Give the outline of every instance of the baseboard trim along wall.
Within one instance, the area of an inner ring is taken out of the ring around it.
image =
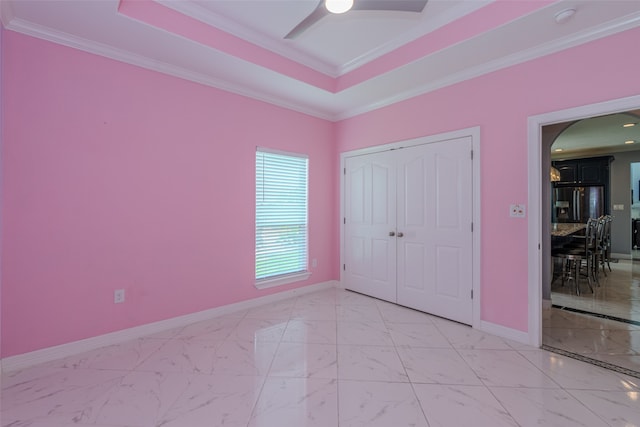
[[[500,325],[485,321],[481,321],[478,329],[484,332],[488,333],[504,338],[524,344],[531,345],[530,338],[528,333],[510,328]]]
[[[5,358],[0,361],[0,372],[14,371],[38,364],[48,362],[81,353],[139,338],[156,333],[206,320],[242,310],[250,309],[264,304],[276,302],[281,300],[322,290],[337,287],[337,281],[329,281],[249,300],[214,308],[152,323],[60,345]]]
[[[629,253],[611,253],[611,258],[614,259],[619,259],[630,260],[632,259],[632,255]]]

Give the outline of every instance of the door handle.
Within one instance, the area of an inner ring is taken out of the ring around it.
[[[390,238],[391,237],[395,236],[395,232],[394,231],[390,231],[389,234]]]
[[[398,232],[397,234],[397,238],[398,237],[400,238],[404,236],[403,232]]]

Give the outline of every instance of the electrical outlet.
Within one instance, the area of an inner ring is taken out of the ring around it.
[[[114,291],[114,303],[118,304],[119,303],[124,303],[125,299],[125,290],[123,289],[119,289]]]
[[[514,204],[510,205],[510,217],[513,217],[524,218],[526,215],[525,205],[523,204]]]
[[[312,261],[312,268],[316,268],[318,266],[318,262],[316,258],[315,257]]]

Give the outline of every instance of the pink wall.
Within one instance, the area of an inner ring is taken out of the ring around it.
[[[528,330],[528,308],[527,221],[508,217],[508,206],[513,203],[527,203],[527,118],[533,115],[640,94],[637,69],[640,64],[638,58],[632,55],[640,38],[640,28],[629,31],[449,87],[338,123],[336,133],[339,152],[480,125],[482,223],[481,272],[482,320],[522,331]]]
[[[310,156],[310,256],[320,263],[304,286],[338,278],[335,210],[337,183],[333,126],[328,122],[236,95],[11,32],[3,32],[3,105],[5,114],[2,177],[4,181],[2,263],[2,357],[6,357],[289,289],[301,284],[260,291],[254,289],[254,171],[256,145],[305,153]],[[120,287],[126,289],[126,303],[113,305],[113,292]]]
[[[2,356],[5,357],[280,291],[291,287],[259,292],[253,286],[254,145],[304,152],[310,155],[310,257],[320,260],[309,284],[338,278],[338,152],[479,125],[481,129],[482,223],[482,320],[527,331],[527,222],[506,217],[508,204],[527,201],[527,118],[532,115],[638,94],[637,59],[631,55],[640,36],[640,29],[633,30],[443,89],[342,122],[334,124],[249,99],[10,32],[3,35],[3,103],[4,115],[2,165],[4,238],[2,244]],[[115,288],[126,288],[127,303],[115,306],[112,301]]]
[[[118,12],[147,24],[187,38],[220,51],[273,70],[281,74],[290,76],[307,83],[334,92],[336,84],[333,78],[325,74],[287,58],[270,50],[263,48],[168,7],[153,0],[121,0],[118,7]]]
[[[2,213],[2,209],[1,209],[3,197],[2,172],[3,139],[3,131],[4,127],[3,114],[3,93],[2,84],[0,84],[0,242],[3,240]],[[0,358],[2,354],[2,333],[1,335],[2,327],[2,266],[0,262]],[[3,68],[2,66],[3,62],[3,40],[4,32],[0,24],[0,83],[2,82]],[[2,245],[0,244],[0,260],[2,259]]]

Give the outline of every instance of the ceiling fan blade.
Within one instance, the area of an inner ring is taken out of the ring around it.
[[[330,13],[324,6],[324,2],[325,1],[321,0],[316,8],[284,37],[286,39],[293,39],[297,37],[306,30],[321,19]]]
[[[392,11],[415,12],[422,12],[426,5],[428,0],[355,0],[352,10],[373,10]]]
[[[352,10],[392,11],[411,12],[422,12],[426,5],[428,0],[354,0],[354,4]],[[286,39],[295,39],[301,34],[324,17],[331,14],[324,5],[324,0],[320,0],[316,8],[284,37]]]

